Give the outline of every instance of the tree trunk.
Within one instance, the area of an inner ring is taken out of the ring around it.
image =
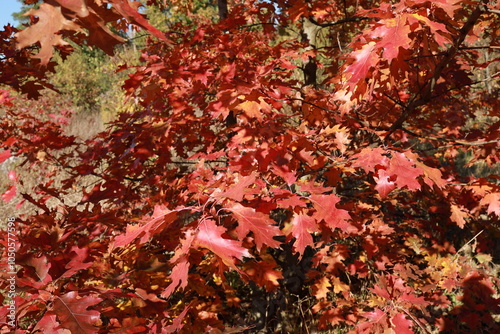
[[[220,20],[226,19],[228,15],[228,7],[227,0],[218,0],[218,6],[219,16]]]

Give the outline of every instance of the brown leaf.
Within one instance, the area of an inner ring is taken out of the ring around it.
[[[62,30],[72,30],[76,31],[80,30],[78,25],[64,17],[61,11],[61,7],[56,7],[42,2],[39,9],[31,9],[24,16],[34,16],[38,17],[38,22],[24,30],[16,34],[18,42],[17,47],[20,49],[32,45],[36,43],[40,43],[40,50],[36,57],[40,59],[42,64],[46,66],[53,54],[53,47],[67,45],[67,44],[58,33]]]

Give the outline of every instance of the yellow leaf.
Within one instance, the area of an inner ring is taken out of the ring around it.
[[[262,120],[261,109],[260,103],[259,103],[255,101],[246,101],[238,105],[238,109],[242,110],[249,118],[255,118],[258,120]]]

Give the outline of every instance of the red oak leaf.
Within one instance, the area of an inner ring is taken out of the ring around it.
[[[127,334],[143,333],[148,329],[145,325],[147,319],[136,317],[129,317],[124,319],[120,324],[117,319],[112,319],[111,323],[115,328],[111,329],[109,333],[118,334],[120,333]]]
[[[423,175],[423,171],[419,168],[414,167],[415,161],[411,160],[403,153],[393,152],[389,164],[387,175],[397,176],[395,181],[396,185],[400,188],[406,187],[411,190],[420,190],[421,186],[417,178],[422,175]]]
[[[442,174],[439,169],[430,167],[419,161],[418,155],[410,151],[404,151],[405,154],[408,159],[415,162],[415,167],[421,169],[424,174],[423,179],[426,184],[430,187],[434,185],[441,189],[446,186],[447,182],[446,180],[442,178]]]
[[[17,190],[16,186],[14,185],[12,185],[3,193],[1,197],[4,202],[9,202],[13,199],[12,198],[16,196]]]
[[[68,269],[63,275],[61,275],[62,278],[66,277],[70,277],[77,272],[81,270],[86,269],[92,266],[92,262],[84,262],[88,257],[88,248],[78,248],[76,245],[71,248],[70,254],[73,255],[71,261],[67,264],[65,268]]]
[[[307,192],[311,194],[311,195],[322,194],[326,192],[332,191],[334,189],[331,187],[325,187],[321,186],[314,182],[315,181],[309,180],[311,181],[304,181],[299,183],[301,193],[302,192]]]
[[[375,329],[385,329],[387,326],[387,314],[383,311],[379,309],[375,309],[374,311],[362,314],[362,316],[368,319],[368,321],[357,324],[358,333],[369,334],[373,333]]]
[[[272,257],[268,255],[263,255],[263,260],[257,262],[255,261],[250,261],[244,265],[244,271],[247,276],[254,282],[261,287],[265,287],[268,292],[276,290],[280,285],[279,280],[283,279],[283,275],[282,271],[274,269],[278,267],[278,265]]]
[[[397,313],[396,315],[392,317],[391,321],[394,326],[394,332],[400,334],[413,334],[415,333],[411,328],[413,324],[412,321],[406,318],[405,314],[401,313]]]
[[[308,205],[302,200],[302,197],[296,194],[295,194],[288,190],[274,187],[269,190],[275,195],[277,205],[282,208],[286,208],[305,207]]]
[[[275,175],[279,176],[285,181],[288,186],[290,186],[295,183],[297,179],[296,175],[294,171],[290,171],[290,168],[286,165],[278,166],[273,164],[272,169],[272,170]]]
[[[424,173],[424,182],[431,188],[433,183],[434,184],[439,188],[441,189],[446,186],[447,182],[446,180],[442,178],[442,174],[440,170],[439,169],[430,167],[420,162],[416,162],[416,167],[422,169]]]
[[[67,334],[67,329],[62,328],[58,321],[57,320],[56,315],[51,312],[46,312],[42,318],[37,323],[34,329],[34,332],[39,331],[42,333],[65,334]]]
[[[164,333],[169,334],[178,332],[184,326],[183,321],[187,313],[191,306],[191,304],[188,304],[180,314],[176,316],[171,325],[166,326],[163,330]]]
[[[174,221],[177,217],[178,210],[170,210],[162,206],[156,206],[152,215],[149,219],[149,222],[143,225],[141,224],[132,225],[132,224],[127,225],[125,234],[116,237],[113,248],[123,247],[128,245],[135,240],[140,237],[139,244],[143,244],[149,241],[152,236],[159,233]]]
[[[292,221],[292,229],[291,234],[296,239],[294,243],[294,250],[300,254],[299,258],[303,256],[304,251],[307,246],[313,246],[313,239],[311,233],[318,231],[316,220],[312,217],[303,214],[295,215]]]
[[[31,276],[26,275],[22,278],[17,279],[20,285],[21,284],[37,288],[39,289],[46,286],[52,281],[52,277],[49,273],[49,269],[51,268],[51,263],[48,261],[46,256],[36,257],[32,256],[26,260],[26,265],[32,267],[35,271]]]
[[[146,18],[137,11],[137,9],[132,7],[133,4],[136,7],[142,5],[136,1],[131,3],[127,0],[112,0],[113,8],[130,21],[140,26],[146,30],[154,36],[164,41],[169,42],[165,34],[150,24]]]
[[[174,256],[168,261],[175,264],[169,277],[171,280],[171,282],[167,288],[161,293],[164,298],[168,298],[173,292],[177,287],[184,288],[187,286],[188,280],[188,273],[190,265],[188,261],[188,254],[191,248],[196,237],[196,232],[192,229],[185,232],[185,237],[175,251]]]
[[[177,263],[173,268],[171,273],[169,277],[172,281],[166,289],[161,293],[162,297],[167,298],[179,287],[184,288],[187,286],[188,280],[189,263],[186,256],[182,256]]]
[[[329,195],[312,195],[309,197],[313,203],[314,207],[316,211],[313,216],[318,222],[324,220],[328,227],[332,229],[338,228],[345,232],[352,229],[352,225],[347,222],[351,218],[349,214],[346,210],[336,208],[336,205],[341,199],[334,194]]]
[[[447,34],[449,33],[446,27],[443,23],[436,22],[431,20],[427,17],[421,15],[417,13],[413,14],[409,14],[408,16],[408,21],[412,24],[416,22],[423,23],[429,27],[432,33],[432,35],[440,46],[443,47],[448,40],[444,38],[442,34]]]
[[[11,157],[11,152],[10,150],[6,150],[0,153],[0,163],[2,163],[6,160]]]
[[[328,278],[324,276],[319,279],[316,282],[313,286],[313,291],[312,293],[318,300],[323,298],[327,299],[327,294],[332,290],[328,289],[332,286]]]
[[[210,219],[205,219],[200,223],[198,233],[194,242],[194,246],[202,247],[208,249],[218,256],[227,266],[237,270],[234,259],[242,260],[245,257],[251,257],[247,249],[241,246],[241,242],[224,238],[221,236],[227,232],[223,226],[217,226],[214,220]]]
[[[235,184],[227,188],[227,190],[223,191],[218,190],[213,192],[212,197],[217,198],[227,198],[232,199],[238,202],[242,201],[245,194],[253,192],[248,187],[255,185],[256,178],[256,174],[252,173],[251,175],[245,176],[239,176],[237,180],[235,180]]]
[[[465,219],[469,216],[467,212],[466,212],[460,207],[456,205],[452,204],[450,208],[451,210],[451,215],[450,217],[451,221],[455,222],[460,228],[464,227],[466,223]]]
[[[56,315],[63,328],[69,329],[72,334],[89,334],[98,332],[98,328],[93,325],[100,319],[100,312],[93,310],[88,310],[86,309],[99,303],[103,300],[93,296],[79,297],[77,291],[71,291],[71,292],[56,298],[53,303],[52,310]]]
[[[257,250],[260,250],[264,244],[271,248],[279,247],[280,242],[272,238],[281,235],[280,230],[277,226],[275,226],[276,223],[266,214],[259,212],[252,208],[243,206],[238,203],[227,209],[232,212],[238,222],[238,226],[235,231],[239,239],[241,240],[247,236],[251,232],[253,233]]]
[[[243,111],[247,117],[251,118],[255,118],[260,121],[262,121],[261,105],[258,102],[254,101],[245,101],[243,102],[237,106],[237,109]]]

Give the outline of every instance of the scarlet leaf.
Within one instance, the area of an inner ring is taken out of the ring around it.
[[[94,306],[102,301],[102,299],[93,296],[79,297],[78,292],[72,291],[68,293],[56,298],[53,304],[52,310],[56,315],[63,328],[69,329],[72,334],[86,334],[97,333],[98,329],[94,325],[100,318],[100,312],[93,310],[87,310],[89,307]]]
[[[311,233],[318,231],[317,223],[316,223],[315,219],[311,217],[304,214],[295,215],[292,221],[292,229],[291,233],[293,237],[295,237],[294,247],[295,251],[299,253],[301,257],[302,256],[306,247],[309,246],[313,246],[313,239]]]
[[[463,209],[456,205],[452,204],[451,207],[451,214],[450,219],[457,224],[460,228],[464,227],[466,223],[466,219],[469,215]]]
[[[217,226],[212,219],[205,219],[200,223],[194,244],[199,247],[202,247],[208,249],[218,256],[222,260],[224,264],[231,268],[236,269],[234,258],[241,260],[245,257],[251,257],[247,249],[243,248],[240,242],[234,240],[223,238],[222,236],[227,230],[222,226]]]
[[[394,18],[384,19],[379,22],[379,26],[373,30],[370,34],[373,38],[380,38],[381,40],[377,42],[377,48],[383,49],[383,56],[390,62],[398,56],[400,47],[406,49],[410,48],[412,41],[409,36],[411,31],[409,25],[407,24],[405,15]]]
[[[351,54],[351,57],[355,59],[354,62],[345,69],[345,73],[348,73],[350,76],[348,80],[351,89],[353,89],[357,82],[366,78],[368,73],[371,68],[376,66],[379,61],[379,57],[376,52],[374,52],[376,46],[376,42],[370,42],[366,44],[360,49],[356,51]]]
[[[392,157],[389,163],[389,167],[387,171],[387,175],[395,176],[397,177],[395,181],[396,185],[401,188],[406,187],[411,190],[420,189],[421,186],[417,178],[423,174],[423,171],[419,168],[415,167],[415,162],[406,157],[405,153],[398,153],[394,152]]]
[[[396,315],[392,317],[391,322],[393,323],[394,327],[395,333],[408,334],[414,334],[414,331],[411,329],[412,325],[412,321],[406,318],[405,314],[401,313],[397,313]]]
[[[347,222],[350,218],[349,213],[345,210],[336,208],[336,205],[341,199],[334,194],[328,195],[311,195],[310,198],[313,203],[314,207],[316,211],[313,216],[317,221],[324,220],[327,226],[333,230],[336,228],[338,228],[345,232],[352,230],[353,226]]]
[[[396,188],[396,186],[394,182],[390,180],[390,175],[387,175],[386,171],[384,169],[380,169],[378,172],[378,177],[374,177],[374,180],[375,178],[377,184],[375,188],[379,193],[382,198],[386,198],[389,193]]]

